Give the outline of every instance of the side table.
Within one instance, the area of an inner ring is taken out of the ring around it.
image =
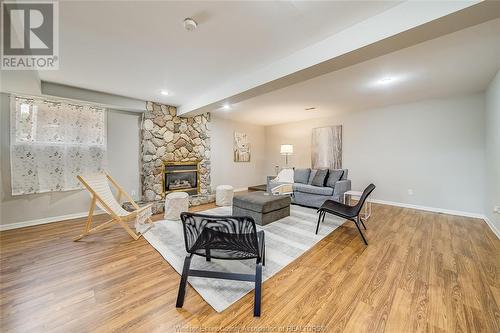
[[[360,198],[363,192],[359,191],[349,190],[344,193],[344,199],[343,197],[344,204],[347,204],[351,205],[351,200],[353,196],[356,197]],[[365,203],[364,208],[364,216],[362,216],[364,220],[366,220],[370,217],[371,213],[371,200],[368,198]],[[349,197],[349,199],[348,204],[345,197]]]

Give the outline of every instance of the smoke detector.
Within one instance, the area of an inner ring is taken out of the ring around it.
[[[183,22],[184,24],[184,28],[188,31],[194,31],[197,27],[198,24],[197,23],[194,19],[190,18],[185,18]]]

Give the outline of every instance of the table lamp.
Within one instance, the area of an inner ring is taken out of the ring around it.
[[[282,144],[280,148],[280,154],[285,156],[286,166],[288,166],[288,156],[293,154],[293,145],[289,144]]]

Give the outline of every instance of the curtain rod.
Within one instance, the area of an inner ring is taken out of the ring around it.
[[[58,104],[60,104],[59,105],[64,103],[72,106],[79,107],[87,106],[92,107],[98,109],[102,109],[107,110],[108,108],[102,105],[93,103],[83,102],[74,101],[69,99],[63,98],[55,98],[52,100],[48,98],[39,96],[33,96],[23,95],[11,94],[17,99],[22,99],[30,101],[41,101],[45,103]]]

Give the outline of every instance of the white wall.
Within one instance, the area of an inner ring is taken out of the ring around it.
[[[107,169],[111,176],[132,196],[135,201],[141,199],[141,178],[140,174],[141,170],[141,147],[140,128],[141,114],[115,110],[109,110],[107,120],[107,130],[108,128],[107,145],[108,165]]]
[[[492,212],[495,206],[500,206],[500,71],[499,71],[486,92],[486,116],[485,114],[486,134],[486,197],[485,214],[495,229],[498,236],[500,237],[500,214]]]
[[[478,94],[465,97],[424,101],[415,103],[349,113],[326,119],[319,119],[266,127],[267,153],[266,171],[272,175],[275,165],[283,165],[283,160],[279,153],[279,144],[288,143],[293,144],[295,152],[290,164],[299,167],[311,167],[311,130],[316,127],[343,124],[343,166],[349,169],[349,177],[352,181],[353,189],[362,189],[372,181],[377,187],[373,195],[376,199],[444,209],[483,214],[484,210],[484,94]],[[413,195],[408,195],[408,189],[413,189]]]
[[[254,125],[241,123],[217,117],[212,116],[211,121],[211,172],[212,188],[222,184],[229,184],[238,189],[254,185],[264,184],[266,179],[264,170],[265,162],[265,130],[263,126]],[[251,152],[251,162],[233,162],[233,135],[234,131],[243,132],[247,134],[249,139]]]
[[[90,202],[89,195],[84,191],[75,191],[55,192],[17,196],[11,196],[9,139],[10,113],[9,95],[0,93],[1,126],[0,131],[1,180],[0,225],[4,226],[8,224],[64,216],[88,211]],[[140,194],[139,155],[140,148],[139,131],[140,114],[120,111],[110,110],[108,114],[108,170],[126,190]]]
[[[15,92],[21,94],[36,95],[40,95],[41,91],[41,84],[39,76],[37,71],[31,70],[0,70],[0,92],[6,93]]]

